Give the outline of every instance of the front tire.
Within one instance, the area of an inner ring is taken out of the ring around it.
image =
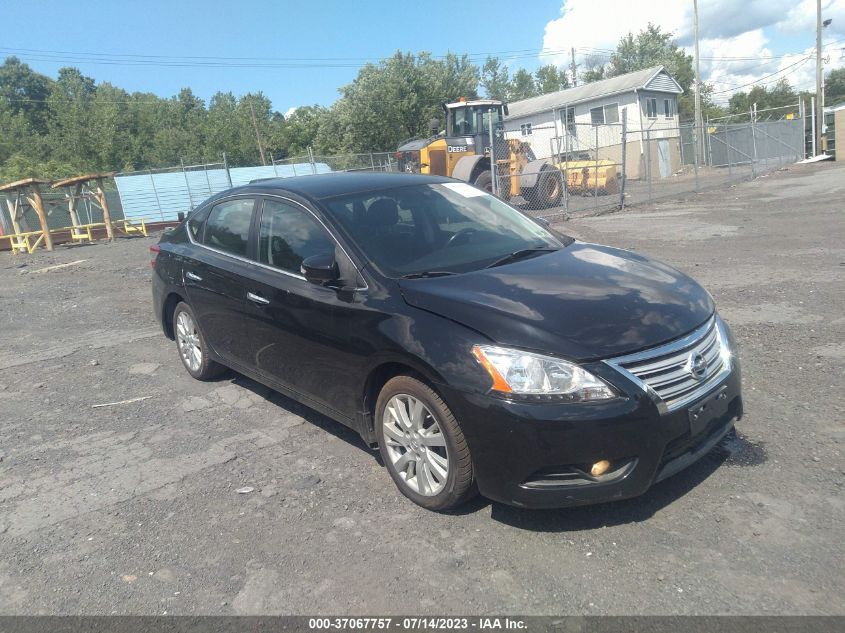
[[[478,187],[492,194],[493,192],[493,181],[491,172],[489,170],[485,170],[480,173],[477,177],[473,184]]]
[[[527,198],[532,208],[537,209],[545,209],[559,205],[564,189],[562,173],[556,169],[545,169],[540,172],[536,186],[529,191]]]
[[[192,310],[186,303],[180,301],[173,312],[173,329],[178,353],[184,367],[193,378],[202,381],[206,381],[219,375],[226,370],[223,366],[210,359],[206,343],[197,325],[196,319]]]
[[[414,377],[402,375],[393,378],[386,383],[377,399],[375,424],[381,456],[392,478],[402,494],[421,507],[434,511],[447,511],[456,508],[477,494],[469,448],[457,421],[443,400],[427,385]]]

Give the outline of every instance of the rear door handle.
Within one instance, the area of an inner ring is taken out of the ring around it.
[[[192,272],[188,271],[186,272],[185,273],[185,277],[190,280],[200,282],[198,281],[202,281],[202,277],[199,276]]]
[[[261,305],[267,305],[271,302],[269,300],[261,296],[251,292],[247,292],[246,296],[248,300],[254,303]]]

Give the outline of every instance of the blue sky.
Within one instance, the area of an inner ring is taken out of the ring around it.
[[[396,2],[349,2],[318,0],[242,2],[156,0],[95,2],[8,1],[0,3],[0,21],[3,25],[0,52],[5,57],[12,48],[136,55],[209,56],[275,58],[346,58],[337,63],[356,65],[392,54],[397,49],[444,54],[448,51],[478,53],[541,48],[545,24],[559,14],[560,0],[533,0],[521,4],[519,20],[509,18],[514,2]],[[71,64],[43,60],[46,55],[21,51],[15,54],[39,71],[54,76],[62,65],[74,65],[97,80],[111,82],[130,91],[148,91],[168,97],[188,85],[205,100],[218,91],[244,92],[262,90],[280,112],[294,106],[316,103],[329,105],[337,98],[337,88],[355,78],[357,67],[308,69],[161,67],[79,63],[79,56],[63,55]],[[536,59],[528,58],[525,65],[536,66]],[[27,25],[36,23],[36,37]],[[8,24],[19,24],[22,28],[8,28]]]
[[[329,105],[337,98],[337,89],[354,78],[360,64],[388,56],[396,50],[471,53],[480,61],[491,52],[516,67],[536,68],[540,60],[531,52],[510,56],[507,51],[562,51],[542,59],[568,65],[570,46],[576,46],[579,64],[604,56],[628,30],[636,31],[652,21],[679,35],[681,44],[690,44],[692,0],[659,3],[652,0],[531,0],[520,2],[499,0],[468,2],[375,0],[363,2],[321,0],[228,2],[184,0],[98,1],[8,0],[0,6],[0,55],[15,54],[37,70],[53,76],[61,66],[73,65],[100,82],[109,81],[125,89],[171,96],[187,85],[206,100],[217,91],[231,91],[237,95],[261,89],[279,110],[314,103]],[[802,61],[814,47],[815,0],[705,0],[701,5],[703,76],[720,89],[725,100],[735,87],[756,81],[772,82],[784,75],[801,88],[813,80],[813,61]],[[826,16],[835,18],[825,35],[831,68],[843,65],[845,40],[845,0],[822,0]],[[326,59],[341,67],[280,68],[230,67],[239,56],[245,63],[280,64],[295,58]],[[156,56],[157,65],[140,64],[131,56]],[[207,67],[221,56],[229,67]],[[187,55],[207,59],[173,60]]]

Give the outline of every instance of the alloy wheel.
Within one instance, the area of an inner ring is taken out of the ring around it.
[[[387,454],[393,466],[404,484],[414,492],[424,496],[435,496],[443,490],[446,484],[449,472],[449,459],[445,439],[438,421],[422,401],[408,394],[399,394],[392,397],[385,408],[382,421]]]
[[[202,351],[200,342],[199,333],[192,317],[188,312],[182,311],[177,315],[176,330],[179,351],[184,363],[192,372],[198,372],[202,362]]]

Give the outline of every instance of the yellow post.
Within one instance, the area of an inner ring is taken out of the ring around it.
[[[27,199],[37,214],[44,237],[45,248],[49,251],[53,251],[53,244],[52,239],[47,222],[47,217],[43,206],[43,202],[38,183],[31,183],[31,194]]]
[[[18,199],[16,196],[16,201],[14,205],[12,203],[10,199],[6,201],[14,232],[18,234],[22,233],[20,226],[18,222]]]
[[[81,182],[75,184],[72,189],[68,186],[66,195],[68,200],[68,207],[71,223],[75,227],[81,225],[76,208],[76,203],[81,193],[82,184]]]
[[[103,188],[103,180],[101,177],[96,179],[97,185],[96,196],[101,207],[103,215],[103,220],[105,224],[108,241],[114,241],[114,233],[107,201]]]

